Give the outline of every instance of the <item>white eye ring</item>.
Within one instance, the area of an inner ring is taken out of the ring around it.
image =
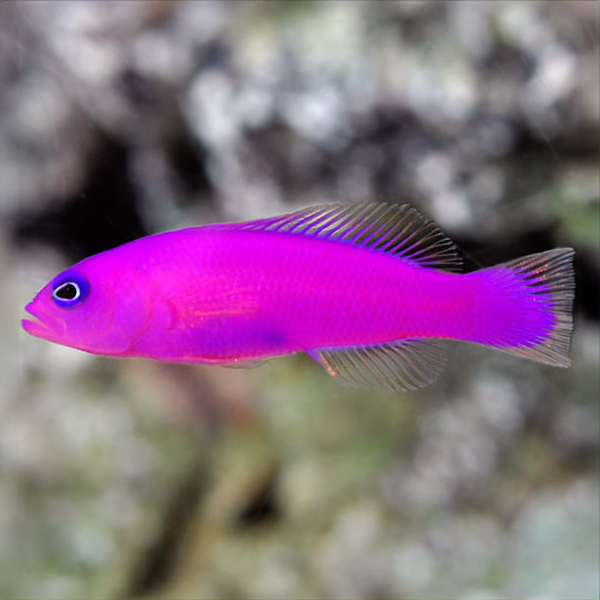
[[[79,286],[76,282],[68,281],[63,283],[55,289],[52,293],[54,299],[60,302],[67,302],[72,303],[78,300],[81,295],[81,290]],[[75,294],[69,297],[60,296],[60,292],[63,291],[64,292],[68,286],[74,288]]]

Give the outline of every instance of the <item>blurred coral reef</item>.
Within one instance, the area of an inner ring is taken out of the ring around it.
[[[0,2],[0,395],[0,598],[466,598],[597,598],[600,524],[598,475],[600,442],[599,33],[598,6],[583,2],[179,2]],[[432,388],[397,398],[341,387],[305,356],[281,358],[250,371],[98,358],[27,337],[18,326],[23,306],[50,277],[76,260],[149,233],[206,222],[257,218],[311,204],[366,200],[414,203],[461,246],[469,270],[561,245],[575,247],[577,288],[571,370],[556,370],[471,346],[457,345],[448,370]]]

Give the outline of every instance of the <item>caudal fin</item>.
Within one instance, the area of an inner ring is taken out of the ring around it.
[[[553,366],[570,367],[569,351],[572,328],[572,311],[575,283],[572,263],[574,252],[572,248],[558,248],[548,251],[531,255],[473,273],[477,277],[481,277],[489,283],[482,312],[480,341],[495,348]]]

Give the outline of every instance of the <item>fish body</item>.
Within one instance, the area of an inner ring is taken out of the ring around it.
[[[452,244],[433,223],[408,206],[358,204],[321,206],[279,217],[243,223],[209,225],[149,236],[83,260],[51,281],[26,308],[37,320],[23,320],[24,329],[33,335],[93,353],[116,356],[140,356],[164,361],[216,364],[236,364],[299,351],[308,352],[333,375],[349,382],[393,389],[413,389],[431,382],[444,364],[443,340],[458,340],[483,344],[557,366],[567,366],[573,292],[572,249],[559,249],[467,274],[456,274],[460,261]]]

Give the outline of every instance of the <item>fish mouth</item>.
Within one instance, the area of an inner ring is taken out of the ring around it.
[[[21,324],[24,330],[28,333],[34,336],[51,341],[57,340],[64,331],[64,326],[49,315],[44,313],[34,302],[31,302],[24,308],[34,319],[22,319]]]

